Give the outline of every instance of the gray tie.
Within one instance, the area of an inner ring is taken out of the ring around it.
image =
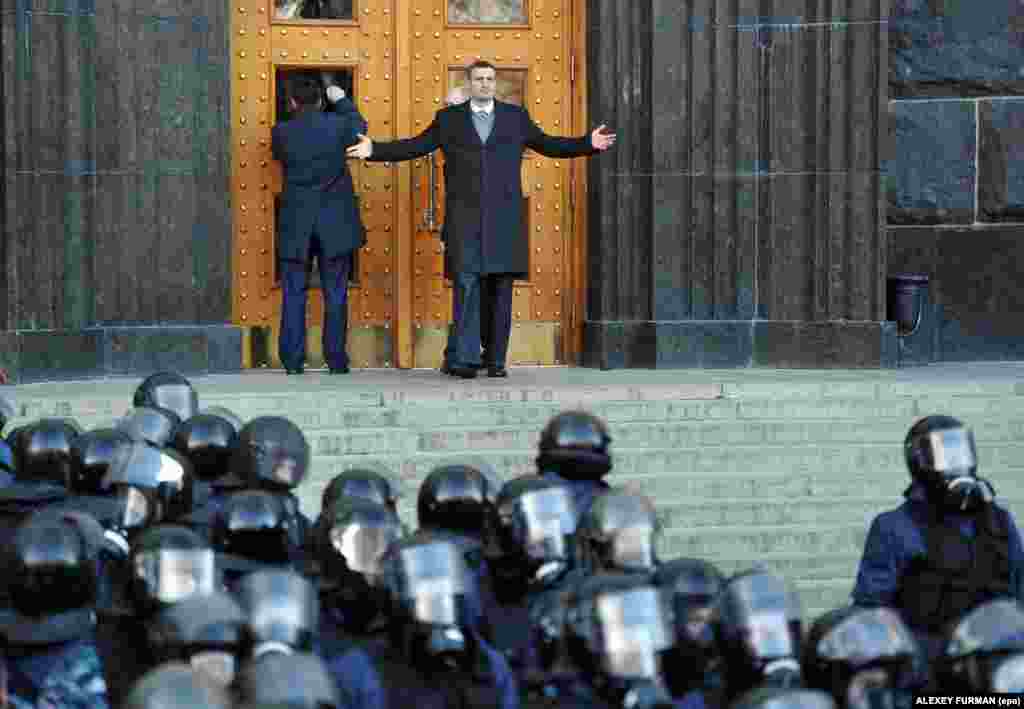
[[[486,143],[489,136],[492,130],[493,122],[493,114],[482,111],[474,111],[474,124],[482,143]]]

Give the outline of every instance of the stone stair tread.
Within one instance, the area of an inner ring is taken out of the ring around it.
[[[863,523],[851,523],[825,524],[820,525],[810,524],[757,525],[711,525],[699,527],[685,526],[674,526],[663,531],[666,536],[703,536],[708,537],[717,534],[742,533],[755,533],[753,534],[820,531],[840,532],[847,531],[866,531]]]

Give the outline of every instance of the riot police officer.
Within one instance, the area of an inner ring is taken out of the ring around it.
[[[326,667],[320,658],[310,653],[270,653],[247,662],[240,675],[238,685],[238,696],[242,706],[265,707],[286,707],[290,709],[340,709],[360,706],[349,701],[343,701]]]
[[[913,690],[920,690],[928,680],[918,669],[923,665],[920,647],[895,610],[883,607],[861,608],[854,606],[831,611],[816,620],[809,631],[804,647],[802,664],[806,686],[829,692],[839,706],[848,709],[906,708],[913,704]]]
[[[580,674],[573,678],[565,677],[552,682],[548,689],[556,696],[558,707],[599,706],[627,709],[670,708],[674,705],[665,682],[664,652],[672,645],[671,613],[664,596],[650,583],[648,575],[619,575],[599,574],[587,578],[569,598],[565,630],[568,652]]]
[[[223,495],[214,495],[214,483],[227,474],[230,460],[237,445],[238,434],[232,423],[224,417],[212,414],[197,414],[178,426],[170,445],[173,449],[190,461],[195,475],[193,503],[196,512],[209,506],[215,510]]]
[[[265,569],[248,574],[238,582],[235,595],[247,619],[243,632],[240,652],[243,663],[273,653],[287,654],[312,652],[315,648],[320,610],[317,590],[309,580],[291,570],[279,569]]]
[[[328,663],[344,654],[352,643],[364,643],[380,636],[387,627],[388,598],[383,583],[383,558],[389,547],[402,537],[402,528],[397,515],[388,508],[372,501],[358,498],[343,498],[335,501],[318,526],[314,544],[320,567],[319,581],[321,602],[319,651]]]
[[[137,387],[133,395],[133,406],[138,407],[153,407],[173,412],[181,422],[187,420],[196,414],[198,410],[198,396],[191,384],[186,378],[177,373],[163,371],[149,376]]]
[[[671,608],[674,634],[672,647],[665,653],[666,681],[671,695],[678,700],[688,700],[688,706],[720,705],[724,679],[721,657],[715,639],[713,624],[714,610],[725,581],[720,571],[712,564],[704,560],[684,558],[662,563],[652,577],[652,582],[664,595]]]
[[[1024,693],[1024,609],[1013,599],[997,599],[981,604],[953,623],[944,637],[944,654],[936,664],[936,678],[939,691],[955,694],[998,693]]]
[[[298,521],[289,511],[281,494],[263,490],[241,490],[228,496],[220,509],[216,512],[210,540],[217,551],[217,565],[229,589],[241,578],[252,571],[267,569],[303,569],[306,565]]]
[[[758,686],[790,688],[803,686],[800,661],[801,613],[798,598],[783,580],[763,569],[756,568],[737,574],[728,580],[719,595],[715,632],[720,645],[725,667],[724,702],[729,703],[738,696]]]
[[[991,484],[978,476],[976,448],[972,431],[957,419],[947,416],[928,416],[914,423],[905,439],[905,457],[913,482],[904,494],[906,501],[896,509],[878,515],[871,524],[852,596],[855,604],[863,606],[885,605],[898,609],[932,659],[940,654],[942,629],[977,604],[999,597],[1024,598],[1024,557],[1019,530],[1011,514],[995,502]]]
[[[122,709],[232,709],[233,705],[230,695],[221,688],[208,680],[204,674],[184,663],[178,662],[168,662],[152,669],[139,678],[125,699]]]
[[[474,632],[466,600],[473,577],[466,568],[462,549],[449,537],[419,531],[413,536],[392,545],[384,559],[384,579],[390,605],[388,639],[354,647],[331,663],[332,674],[343,696],[361,698],[353,706],[368,709],[414,705],[423,709],[453,709],[466,706],[496,706],[502,709],[515,709],[520,705],[516,683],[503,657]]]
[[[72,468],[72,445],[79,432],[75,426],[63,419],[42,419],[12,431],[8,438],[12,448],[14,460],[14,479],[12,483],[0,489],[0,546],[6,545],[13,536],[17,527],[33,512],[65,500],[68,496],[67,488]],[[0,599],[3,593],[0,589]]]
[[[610,488],[603,478],[611,470],[612,462],[610,451],[611,438],[604,423],[598,418],[584,411],[566,411],[557,415],[550,420],[541,433],[536,461],[538,474],[558,482],[566,482],[575,496],[577,513],[581,515],[587,511],[595,497]]]
[[[208,594],[194,594],[159,611],[148,624],[147,629],[150,649],[156,662],[161,663],[176,661],[188,664],[214,684],[226,690],[233,684],[243,649],[243,633],[248,620],[240,605],[231,595],[218,591]]]
[[[660,529],[653,505],[646,497],[623,489],[611,489],[597,497],[582,517],[576,533],[577,547],[582,569],[589,573],[650,573],[656,569],[655,547]]]
[[[106,480],[112,466],[124,464],[133,445],[132,439],[127,433],[111,428],[101,428],[85,432],[75,438],[71,447],[71,467],[68,487],[73,496],[54,504],[54,508],[82,511],[94,517],[106,529],[116,533],[123,516],[124,504],[106,486]],[[127,554],[127,548],[122,548],[123,553]]]
[[[494,644],[505,656],[522,683],[528,684],[541,669],[541,660],[530,617],[530,607],[536,598],[557,589],[572,569],[574,557],[574,535],[577,518],[574,499],[567,485],[531,475],[512,479],[502,487],[486,526],[486,545],[491,551],[488,561],[498,605],[497,620],[494,624]]]
[[[307,476],[310,459],[310,448],[301,430],[292,422],[284,417],[272,416],[262,416],[254,419],[245,424],[239,432],[237,446],[231,458],[230,470],[244,482],[246,488],[270,491],[280,496],[290,517],[295,521],[298,535],[295,539],[295,544],[301,546],[308,536],[311,523],[300,510],[298,500],[293,493]]]
[[[119,576],[118,593],[108,608],[99,608],[98,640],[112,702],[119,705],[134,682],[156,664],[146,626],[162,610],[193,595],[210,594],[219,588],[214,552],[207,541],[192,531],[182,526],[163,524],[146,529],[133,538],[129,558]]]
[[[451,535],[463,550],[468,567],[475,577],[475,583],[471,589],[474,595],[466,599],[473,605],[479,619],[475,626],[488,641],[492,641],[496,624],[501,623],[484,548],[484,524],[493,511],[492,483],[473,465],[455,460],[440,465],[430,472],[420,485],[417,500],[417,517],[420,530]]]
[[[90,525],[75,517],[58,515],[44,510],[29,517],[18,528],[6,552],[7,562],[4,584],[11,603],[0,611],[0,637],[4,643],[0,664],[6,678],[5,699],[17,709],[41,706],[56,706],[77,709],[106,709],[108,703],[102,663],[93,638],[97,619],[93,610],[98,580],[98,550],[102,543],[102,532],[95,521]]]

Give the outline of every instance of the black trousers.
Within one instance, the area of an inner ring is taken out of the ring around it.
[[[507,365],[507,356],[512,320],[512,298],[514,277],[503,274],[483,274],[467,272],[457,272],[453,279],[453,321],[444,355],[445,363],[452,367],[472,367],[480,365],[503,368]]]

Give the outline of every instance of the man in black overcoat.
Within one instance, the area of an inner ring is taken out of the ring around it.
[[[282,163],[284,174],[284,186],[281,196],[277,239],[283,303],[279,348],[282,363],[289,374],[302,374],[304,370],[306,337],[306,310],[311,259],[315,255],[319,266],[325,309],[323,332],[323,350],[331,374],[349,373],[349,360],[346,348],[347,328],[347,288],[355,250],[365,244],[366,237],[345,152],[368,127],[352,101],[338,87],[330,86],[328,97],[335,105],[335,113],[322,112],[322,88],[315,79],[300,75],[292,81],[289,102],[297,117],[274,126],[272,133],[272,156]]]
[[[453,321],[443,371],[468,379],[476,376],[477,368],[486,367],[491,377],[507,377],[506,360],[511,324],[513,279],[527,277],[529,266],[529,238],[522,213],[521,162],[526,147],[548,157],[565,158],[591,155],[611,147],[616,137],[600,125],[589,137],[569,138],[546,135],[533,121],[525,108],[495,100],[496,68],[488,62],[478,61],[467,68],[470,101],[439,110],[429,128],[414,138],[377,143],[362,135],[358,144],[347,149],[350,156],[374,161],[395,162],[419,158],[441,148],[445,158],[445,220],[442,238],[446,243],[446,270],[453,282]],[[481,312],[489,322],[482,323],[489,331],[481,364]]]

